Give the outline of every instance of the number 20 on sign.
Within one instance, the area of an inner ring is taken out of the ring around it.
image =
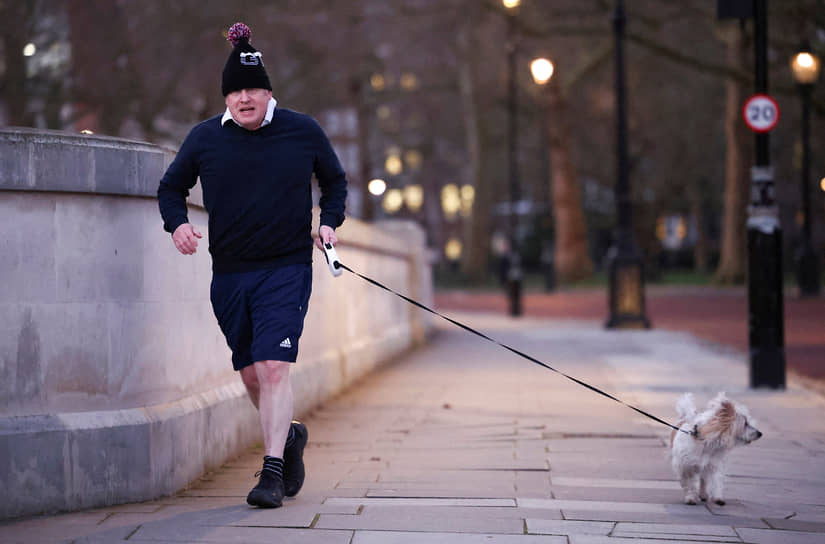
[[[778,105],[774,99],[768,95],[764,94],[755,94],[746,101],[742,111],[745,122],[754,132],[761,133],[768,132],[774,128],[778,122],[780,114]]]

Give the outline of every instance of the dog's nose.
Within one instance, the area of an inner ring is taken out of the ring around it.
[[[756,439],[758,439],[762,437],[763,433],[761,431],[757,431],[756,435]]]

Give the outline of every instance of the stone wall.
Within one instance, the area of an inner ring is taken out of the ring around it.
[[[194,256],[180,256],[163,230],[154,197],[158,181],[175,154],[152,145],[110,138],[21,129],[4,129],[0,133],[0,418],[0,482],[5,492],[0,502],[0,518],[148,499],[173,492],[261,438],[256,415],[231,364],[230,355],[209,304],[210,263],[206,238]],[[291,373],[298,417],[402,351],[424,341],[431,327],[429,315],[347,273],[333,279],[319,251],[314,257],[313,290],[298,362]],[[364,224],[349,218],[339,230],[339,256],[348,266],[426,302],[433,298],[423,231],[411,223]],[[206,235],[206,217],[197,187],[190,197],[190,219]]]

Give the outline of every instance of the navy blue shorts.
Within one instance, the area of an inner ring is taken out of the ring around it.
[[[295,362],[298,354],[298,343],[302,332],[312,285],[312,272],[310,264],[295,264],[269,270],[235,273],[214,273],[211,285],[211,301],[216,318],[231,350],[234,370],[239,370],[256,362],[268,360]]]

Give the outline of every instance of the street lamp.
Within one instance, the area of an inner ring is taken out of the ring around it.
[[[508,82],[509,88],[508,113],[508,123],[510,194],[509,232],[510,244],[507,274],[506,279],[509,303],[509,315],[519,317],[522,313],[522,273],[520,251],[517,238],[517,204],[520,199],[518,164],[517,119],[517,50],[515,26],[515,13],[520,4],[520,0],[501,0],[508,13],[507,23]]]
[[[537,58],[532,61],[530,67],[534,82],[540,86],[548,83],[554,72],[554,66],[552,62],[545,58]]]
[[[624,37],[626,20],[623,0],[616,0],[614,16],[615,60],[616,125],[617,177],[615,185],[615,196],[617,216],[617,224],[614,237],[614,244],[607,253],[609,282],[609,316],[605,326],[609,328],[643,327],[648,328],[650,324],[645,311],[643,262],[632,237],[631,216],[632,212],[628,174],[628,158],[624,60]]]
[[[546,58],[536,58],[531,62],[530,67],[534,82],[540,87],[546,88],[554,73],[554,64]],[[544,274],[545,288],[549,291],[555,289],[556,281],[552,246],[545,242],[541,251],[541,263]],[[541,129],[541,146],[548,149],[548,159],[550,154],[549,147],[549,128],[550,122],[549,99],[540,100],[542,118]],[[549,166],[545,166],[542,177],[545,181],[550,181]],[[550,197],[548,193],[547,203],[550,204]],[[558,230],[554,233],[558,237]]]
[[[791,59],[791,68],[800,92],[802,108],[801,118],[802,136],[802,153],[801,186],[803,223],[801,244],[796,256],[796,273],[800,296],[805,297],[818,295],[820,291],[820,278],[818,258],[812,247],[811,241],[810,192],[809,182],[810,174],[810,140],[809,136],[810,116],[810,105],[812,88],[819,78],[820,68],[820,59],[812,53],[807,43],[803,43],[799,52]]]

